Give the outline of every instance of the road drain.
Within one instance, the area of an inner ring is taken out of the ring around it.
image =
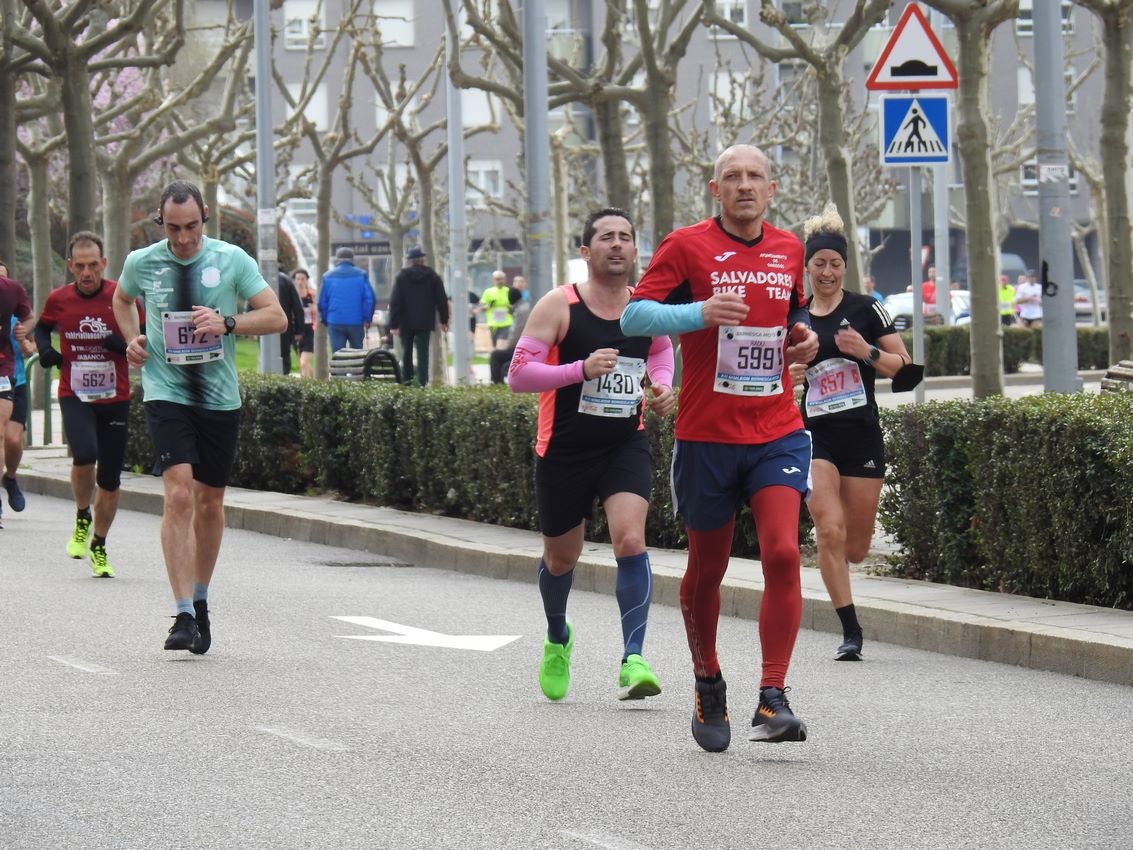
[[[317,565],[332,567],[363,568],[408,568],[416,566],[410,563],[386,561],[330,561],[328,562],[317,562]]]

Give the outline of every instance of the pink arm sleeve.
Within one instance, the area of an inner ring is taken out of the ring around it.
[[[647,368],[651,384],[671,387],[675,369],[674,353],[670,337],[663,335],[655,336],[649,351],[647,361]]]
[[[531,336],[523,335],[516,345],[509,370],[508,380],[509,388],[514,392],[541,392],[556,389],[585,380],[582,360],[560,365],[548,365],[545,360],[551,348],[544,342]]]

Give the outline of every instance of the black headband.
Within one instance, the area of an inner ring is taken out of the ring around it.
[[[826,232],[821,232],[813,235],[806,240],[805,247],[805,258],[804,262],[808,262],[817,251],[825,249],[835,250],[846,262],[848,251],[848,244],[845,235]]]

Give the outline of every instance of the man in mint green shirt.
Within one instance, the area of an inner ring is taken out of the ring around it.
[[[240,400],[235,363],[235,335],[255,336],[283,332],[288,322],[276,295],[260,275],[256,262],[239,247],[203,235],[208,209],[198,188],[187,181],[174,181],[163,190],[155,220],[163,227],[167,239],[128,255],[114,297],[114,314],[127,341],[127,362],[142,369],[142,386],[147,425],[156,453],[155,471],[163,475],[164,509],[161,530],[162,549],[177,611],[164,648],[203,654],[212,644],[206,599],[224,528],[223,497],[234,462],[239,428]],[[140,297],[147,321],[141,333],[136,301]],[[248,311],[239,314],[239,298],[247,301]]]

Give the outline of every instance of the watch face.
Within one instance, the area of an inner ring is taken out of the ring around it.
[[[226,317],[224,321],[226,332],[230,333],[234,331],[236,322],[234,317]]]

